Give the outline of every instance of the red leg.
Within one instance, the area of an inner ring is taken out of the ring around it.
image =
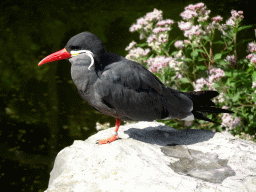
[[[115,130],[115,132],[113,136],[107,139],[103,140],[99,140],[97,143],[100,145],[110,143],[118,139],[117,133],[121,123],[121,120],[120,119],[116,119]]]

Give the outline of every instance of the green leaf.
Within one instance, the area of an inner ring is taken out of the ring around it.
[[[250,39],[240,40],[242,41],[236,44],[237,45],[238,45],[242,44],[246,42],[252,41],[253,39],[252,38]]]
[[[209,36],[202,36],[203,39],[207,41],[211,40],[210,39]]]
[[[197,57],[198,55],[198,51],[194,50],[196,51],[191,52],[191,56],[193,57]]]
[[[222,41],[216,41],[218,42],[213,42],[213,44],[224,44],[224,42]]]
[[[170,42],[169,46],[170,46],[176,42],[177,41],[177,37],[176,39]]]
[[[179,80],[181,81],[179,82],[185,83],[189,83],[189,80],[187,78],[183,78]]]
[[[221,65],[228,65],[230,63],[224,60],[220,60],[215,63],[217,63]]]
[[[214,61],[221,59],[222,53],[218,53],[216,55],[215,53],[213,60],[214,58]]]
[[[203,61],[207,60],[207,59],[199,57],[197,60],[199,61]]]
[[[247,26],[242,26],[238,28],[238,32],[245,29],[253,27],[255,25],[245,25]]]
[[[252,81],[254,82],[256,79],[256,71],[254,71],[252,75]]]
[[[196,49],[194,50],[200,52],[204,53],[206,52],[202,49]]]
[[[148,46],[148,43],[144,43],[140,44],[137,44],[137,46],[142,47]]]
[[[233,100],[233,102],[237,102],[239,100],[240,92],[238,92],[234,95],[233,96],[231,99]]]
[[[195,68],[196,71],[200,70],[204,70],[203,71],[207,69],[208,68],[204,65],[197,65]]]
[[[194,61],[193,60],[189,58],[185,58],[184,60],[183,58],[183,61],[190,62]]]
[[[227,77],[231,77],[232,75],[230,71],[225,71],[225,76]]]

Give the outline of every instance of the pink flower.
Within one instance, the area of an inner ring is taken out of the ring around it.
[[[148,48],[144,50],[143,55],[144,56],[146,56],[150,51],[150,49]]]
[[[138,48],[134,48],[130,50],[128,55],[126,55],[127,60],[128,59],[135,60],[141,57],[142,56],[148,55],[147,54],[151,51],[148,49],[145,50],[140,47],[136,47]]]
[[[230,63],[230,65],[234,66],[235,64],[236,66],[236,60],[237,60],[235,56],[236,55],[229,55],[225,58],[227,59],[223,59],[226,61]]]
[[[239,15],[237,11],[233,10],[231,10],[231,13],[232,17],[238,17]]]
[[[194,11],[189,10],[185,10],[185,11],[180,14],[180,15],[184,20],[188,20],[192,19],[192,18],[197,16],[197,13]]]
[[[222,109],[228,109],[228,107],[226,106],[222,106]]]
[[[166,31],[170,31],[170,28],[164,28],[158,27],[153,29],[153,33],[157,33],[155,34]]]
[[[152,35],[151,35],[148,37],[146,42],[149,44],[156,40],[157,40],[157,38],[155,34],[154,34]]]
[[[192,38],[195,36],[193,35],[198,36],[203,33],[203,32],[200,26],[199,25],[196,25],[192,26],[190,30],[185,31],[184,36],[190,38],[188,39],[192,39]]]
[[[236,10],[232,10],[231,13],[233,19],[236,19],[240,21],[242,20],[243,17],[244,19],[243,12],[244,11],[239,11],[237,12]]]
[[[151,66],[150,69],[151,72],[157,72],[161,69],[167,66],[168,63],[172,60],[174,60],[170,57],[160,56],[158,56],[154,58],[150,58],[147,62],[148,65]]]
[[[243,14],[243,11],[238,11],[238,14],[241,15]]]
[[[250,53],[252,54],[247,55],[246,58],[250,60],[250,63],[256,63],[256,54]]]
[[[129,46],[124,49],[127,51],[133,48],[137,43],[134,41],[132,41],[129,45]]]
[[[178,22],[178,25],[181,30],[185,31],[190,29],[191,28],[191,24],[192,23],[188,22],[180,21],[182,22]]]
[[[177,78],[180,79],[182,78],[182,75],[180,74],[178,74]]]
[[[168,35],[166,34],[160,34],[158,38],[158,40],[160,43],[164,43],[167,42],[168,38]]]
[[[222,116],[222,125],[226,127],[228,129],[226,130],[231,130],[238,126],[240,123],[241,125],[241,118],[237,117],[236,116],[234,120],[233,118],[230,114],[226,113]]]
[[[184,45],[183,41],[179,40],[175,42],[174,45],[177,49],[181,49],[185,46]]]
[[[184,40],[184,43],[186,44],[190,44],[192,43],[188,40]]]
[[[196,80],[195,85],[195,91],[201,91],[203,88],[205,84],[209,89],[214,89],[213,86],[215,80],[219,80],[220,78],[225,76],[225,72],[219,68],[215,69],[211,69],[209,72],[209,76],[210,75],[207,79],[201,78]]]
[[[209,16],[207,15],[203,16],[201,16],[198,18],[198,22],[203,22],[208,20]]]
[[[256,44],[253,42],[252,42],[248,44],[247,48],[247,52],[252,52],[250,53],[255,52],[256,52]]]
[[[204,4],[205,3],[198,3],[194,5],[190,4],[189,6],[185,7],[185,10],[198,11],[203,8],[206,8]]]
[[[223,18],[222,17],[218,15],[218,16],[212,18],[213,21],[217,22],[221,22]]]
[[[243,11],[238,11],[238,12],[234,10],[232,10],[231,13],[232,16],[226,21],[226,24],[230,26],[234,27],[237,21],[241,21],[244,17],[242,14],[243,14]]]
[[[229,18],[226,22],[227,25],[234,27],[235,25],[235,23],[233,19],[231,18]]]
[[[207,81],[205,80],[207,79],[201,78],[199,79],[197,79],[195,83],[195,91],[201,91],[203,89],[204,85],[205,85],[211,89],[212,89],[212,84]]]
[[[166,19],[168,20],[162,20],[160,21],[155,25],[159,26],[163,26],[168,27],[169,24],[169,26],[175,23],[174,22],[174,21],[170,19]]]
[[[160,11],[156,9],[153,10],[155,11],[147,13],[145,16],[138,19],[137,20],[136,24],[134,24],[129,28],[130,32],[132,32],[142,30],[147,32],[147,31],[151,30],[152,25],[152,21],[158,21],[162,20],[162,11]],[[168,21],[167,19],[166,23],[170,23],[169,19]],[[143,39],[144,37],[143,35],[139,38]]]
[[[142,25],[137,24],[133,24],[130,28],[129,31],[132,32],[137,31],[141,29],[142,29]]]
[[[146,20],[144,19],[146,18],[141,17],[143,18],[139,18],[137,21],[137,24],[142,25],[147,25],[148,24]]]
[[[250,60],[254,55],[255,54],[250,54],[245,57]]]
[[[194,5],[195,9],[199,9],[204,7],[205,6],[204,3],[200,2],[202,3],[198,3]]]
[[[208,77],[210,83],[211,83],[215,80],[219,80],[220,78],[225,76],[225,73],[222,69],[218,68],[216,69],[211,69],[209,72],[210,75],[209,78]]]
[[[160,11],[156,9],[153,10],[155,11],[146,14],[145,19],[147,21],[154,21],[154,20],[158,21],[162,20],[162,11]]]
[[[256,56],[252,57],[253,58],[249,61],[252,63],[256,64]]]

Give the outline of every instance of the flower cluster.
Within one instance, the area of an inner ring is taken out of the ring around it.
[[[179,25],[180,30],[184,31],[184,36],[189,38],[190,40],[197,39],[198,39],[199,36],[202,35],[209,33],[207,30],[208,29],[203,29],[203,27],[200,23],[208,20],[210,12],[210,10],[207,10],[206,6],[202,3],[197,3],[199,4],[192,5],[192,4],[186,7],[185,6],[185,11],[180,14],[182,15],[180,15],[184,21],[182,21],[178,22],[178,27]],[[197,25],[194,24],[194,23],[196,19],[199,24]],[[218,18],[214,19],[217,20],[218,20]]]
[[[155,34],[163,31],[167,31],[170,30],[170,26],[174,23],[174,21],[169,19],[165,20],[162,20],[163,16],[162,15],[162,11],[155,9],[153,10],[155,11],[146,14],[145,16],[138,19],[137,22],[130,27],[130,32],[133,32],[138,31],[142,34],[141,39],[145,38],[153,29]],[[159,27],[156,29],[154,29],[155,26]]]
[[[250,42],[252,43],[249,43],[247,48],[247,52],[251,53],[245,57],[250,60],[250,63],[252,63],[256,64],[256,43],[254,42]]]
[[[174,45],[177,49],[181,49],[185,46],[183,41],[179,40],[175,42]]]
[[[137,22],[130,27],[130,31],[133,32],[138,31],[140,34],[140,39],[146,39],[146,43],[147,42],[149,47],[151,47],[154,51],[159,52],[161,48],[160,46],[163,45],[168,42],[169,35],[168,33],[171,29],[171,27],[174,23],[174,21],[170,19],[163,20],[162,11],[155,9],[153,10],[155,11],[146,14],[146,15],[138,19]],[[134,46],[136,46],[136,44],[132,43],[125,49],[128,50],[133,51]]]
[[[141,33],[140,35],[140,39],[144,39],[152,30],[153,29],[153,25],[158,21],[161,21],[162,19],[162,11],[160,11],[156,9],[153,10],[155,11],[146,14],[145,16],[138,19],[137,20],[136,24],[133,24],[130,28],[130,32],[134,32],[137,31]],[[164,26],[167,27],[169,22],[170,21],[166,21]],[[169,25],[171,25],[170,23]]]
[[[201,91],[204,87],[205,84],[209,89],[213,89],[211,82],[210,84],[209,81],[204,78],[199,78],[199,80],[198,78],[194,84],[195,88],[195,91]]]
[[[136,47],[138,48],[134,48],[130,50],[128,55],[126,55],[126,58],[131,60],[140,62],[140,60],[138,60],[142,57],[146,56],[150,51],[150,49],[145,49],[145,50],[140,47]],[[127,48],[127,51],[130,46],[131,48],[130,44]]]
[[[129,45],[129,46],[124,49],[127,51],[128,51],[132,49],[133,47],[137,45],[138,44],[134,41],[132,41]]]
[[[225,113],[222,117],[222,126],[226,127],[226,131],[229,131],[233,129],[239,125],[241,124],[241,118],[237,117],[236,116],[234,120],[231,114]],[[223,106],[222,109],[226,109],[229,107]]]
[[[209,72],[210,76],[209,77],[209,82],[212,83],[214,82],[212,81],[218,80],[222,77],[226,76],[225,75],[225,73],[222,69],[218,68],[216,69],[211,69]]]
[[[146,16],[144,17],[146,21],[155,21],[153,20],[158,21],[162,20],[162,11],[155,9],[153,10],[155,11],[146,14]]]
[[[181,16],[184,21],[182,21],[178,22],[178,27],[179,25],[180,30],[184,31],[184,36],[189,38],[189,39],[194,41],[194,43],[198,43],[203,35],[209,35],[213,34],[214,30],[217,29],[221,31],[224,36],[228,35],[227,34],[227,30],[229,30],[238,25],[239,22],[244,18],[243,13],[243,11],[238,11],[232,10],[231,13],[232,16],[226,21],[226,24],[220,24],[220,23],[223,19],[220,15],[216,16],[212,18],[212,22],[207,25],[204,24],[209,18],[210,11],[206,7],[203,3],[197,3],[199,4],[191,5],[185,7],[185,11],[181,13]],[[198,21],[198,24],[194,23]]]
[[[225,76],[225,72],[222,69],[218,68],[216,69],[212,69],[209,71],[209,75],[207,79],[203,78],[197,79],[194,85],[195,87],[195,91],[201,91],[204,87],[205,84],[210,90],[215,90],[213,86],[214,83],[220,79],[220,78]]]
[[[207,20],[209,16],[210,12],[210,10],[207,10],[205,5],[203,4],[205,3],[198,3],[194,5],[190,4],[189,6],[185,7],[185,11],[180,14],[182,15],[180,15],[183,19],[184,20],[192,20],[196,17],[198,17],[198,22],[202,22]]]
[[[174,21],[170,19],[166,19],[168,20],[163,20],[159,21],[156,25],[158,26],[162,26],[167,27],[172,25],[173,23],[174,25]]]
[[[232,16],[226,21],[226,25],[234,27],[236,24],[237,23],[241,21],[244,17],[243,15],[243,11],[238,11],[238,12],[234,10],[232,10],[231,13]]]
[[[236,66],[237,62],[237,60],[235,56],[236,55],[229,55],[225,58],[227,59],[223,59],[228,62],[229,62],[231,66]]]
[[[222,17],[218,15],[218,16],[213,17],[212,20],[217,23],[221,22],[223,19]]]
[[[148,69],[152,72],[157,72],[161,69],[166,67],[173,59],[172,57],[158,56],[157,57],[148,59],[147,64],[151,67]]]

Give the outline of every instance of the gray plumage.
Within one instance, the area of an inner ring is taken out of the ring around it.
[[[88,32],[83,32],[71,38],[65,47],[69,52],[72,50],[90,50],[93,54],[94,64],[89,71],[88,68],[91,62],[91,58],[87,54],[83,53],[69,59],[72,65],[71,70],[71,75],[74,82],[77,87],[81,97],[97,110],[102,113],[113,117],[117,119],[125,120],[150,121],[158,119],[175,118],[189,120],[188,117],[193,117],[209,121],[200,111],[221,113],[225,112],[230,113],[230,111],[213,107],[215,104],[209,100],[219,94],[215,91],[208,91],[184,93],[166,86],[153,74],[140,64],[129,60],[117,54],[113,53],[107,52],[105,47],[101,40],[95,35]]]

